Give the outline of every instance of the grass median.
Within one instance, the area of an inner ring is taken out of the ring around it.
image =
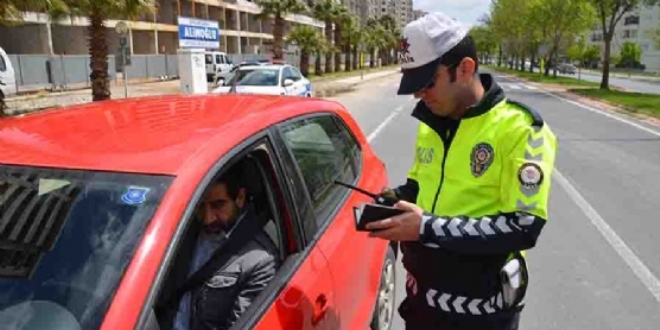
[[[599,90],[599,83],[580,81],[574,78],[568,77],[546,77],[538,73],[523,72],[506,68],[490,66],[485,66],[492,70],[516,76],[527,80],[544,84],[551,84],[562,85],[569,92],[592,99],[608,103],[633,113],[639,113],[655,117],[660,119],[660,95],[652,94],[628,92],[616,89],[606,90]]]
[[[641,113],[660,118],[660,95],[652,94],[627,92],[612,90],[588,89],[570,89],[569,91],[576,94],[594,99],[601,100],[635,113]]]

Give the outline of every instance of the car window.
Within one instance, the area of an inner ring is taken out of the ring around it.
[[[6,71],[7,67],[3,56],[0,55],[0,72],[2,72]]]
[[[278,86],[278,80],[279,70],[275,69],[242,69],[237,71],[236,71],[225,81],[224,86],[231,86],[234,84],[234,80],[238,79],[236,85],[239,86]]]
[[[296,81],[300,80],[302,77],[301,73],[300,72],[297,68],[292,67],[290,68],[291,72],[292,79],[294,79]]]
[[[221,64],[223,63],[221,55],[216,55],[216,62],[217,64]]]
[[[295,79],[293,78],[293,74],[289,67],[285,67],[282,71],[282,75],[283,75],[282,81],[284,81],[286,79],[294,79],[295,82]]]
[[[347,134],[344,127],[340,126],[332,115],[325,115],[301,120],[286,125],[281,128],[284,142],[291,151],[305,182],[315,211],[319,228],[323,224],[340,201],[346,189],[333,183],[337,180],[348,183],[353,183],[357,177],[357,171],[355,158],[357,146],[355,142],[346,138]]]
[[[208,54],[206,55],[205,56],[205,63],[208,64],[213,64],[213,55],[209,54]]]
[[[0,166],[0,257],[0,293],[0,324],[14,328],[11,323],[25,321],[33,325],[20,329],[37,329],[40,323],[60,320],[49,326],[54,329],[95,329],[99,327],[125,271],[164,193],[171,183],[170,177],[79,171],[65,171],[18,167]]]

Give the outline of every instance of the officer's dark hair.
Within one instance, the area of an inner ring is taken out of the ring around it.
[[[456,79],[456,72],[458,65],[463,59],[467,57],[472,59],[475,63],[475,71],[474,73],[478,72],[478,67],[479,63],[477,55],[477,49],[476,45],[472,36],[468,34],[467,36],[463,38],[460,42],[445,54],[444,54],[440,60],[440,64],[444,65],[449,67],[448,71],[450,75],[451,82],[454,82]]]
[[[245,181],[244,173],[242,169],[243,167],[241,162],[240,162],[233,165],[220,176],[215,182],[215,184],[225,184],[228,194],[231,199],[236,199],[238,195],[240,188],[245,188],[247,189]]]

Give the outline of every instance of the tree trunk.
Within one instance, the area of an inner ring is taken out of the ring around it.
[[[557,60],[558,50],[556,50],[552,52],[552,63],[554,64],[553,69],[553,78],[557,78],[557,69],[558,65],[557,64]]]
[[[352,54],[350,45],[345,48],[344,54],[345,62],[345,71],[348,72],[352,70],[352,66],[351,55]]]
[[[353,51],[353,70],[357,70],[359,66],[358,64],[359,58],[358,54],[357,45]]]
[[[309,52],[305,50],[303,50],[302,52],[301,50],[300,65],[300,70],[303,76],[308,77],[309,75]]]
[[[370,53],[369,64],[370,68],[374,68],[375,66],[375,49],[370,49]]]
[[[600,86],[600,90],[609,90],[609,80],[611,53],[611,38],[605,38],[605,47],[603,63],[602,78]]]
[[[279,60],[283,59],[283,33],[285,21],[279,14],[275,16],[274,21],[273,38],[274,36],[273,45],[273,60]]]
[[[497,66],[500,67],[502,66],[503,56],[503,52],[501,44],[499,46],[498,44],[499,52],[498,61]]]
[[[102,101],[110,99],[111,96],[108,69],[108,49],[106,37],[106,28],[103,21],[104,13],[98,12],[94,7],[89,17],[90,23],[88,30],[90,62],[90,68],[91,72],[90,77],[91,85],[92,89],[93,101]]]
[[[315,62],[315,74],[319,76],[323,75],[321,59],[322,55],[321,53],[317,53],[316,55]]]
[[[340,24],[336,23],[338,24],[335,24],[334,39],[334,44],[337,49],[337,50],[334,54],[334,70],[338,72],[341,71],[341,54],[342,54],[340,46],[342,41],[341,30]]]
[[[532,54],[530,59],[530,63],[529,72],[532,73],[534,72],[534,63],[536,59],[536,55],[534,54]]]
[[[332,59],[332,52],[329,51],[325,53],[325,72],[327,73],[331,73],[333,72]],[[326,41],[329,43],[332,39],[332,22],[330,21],[326,21],[325,34]]]

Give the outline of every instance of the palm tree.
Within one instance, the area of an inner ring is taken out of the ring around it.
[[[64,6],[52,8],[49,12],[52,17],[57,18],[64,16],[83,16],[89,19],[90,24],[87,28],[88,43],[90,58],[90,68],[91,70],[90,79],[92,86],[93,101],[101,101],[110,99],[111,95],[110,88],[110,77],[108,73],[108,55],[107,28],[104,21],[108,18],[133,19],[144,13],[153,13],[155,10],[155,0],[56,0]]]
[[[318,41],[317,47],[314,52],[316,57],[315,64],[315,75],[322,75],[323,73],[321,63],[321,57],[325,54],[332,54],[332,50],[334,49],[333,45],[324,37],[320,37]]]
[[[347,20],[350,20],[350,14],[347,7],[343,4],[338,7],[334,17],[334,22],[335,28],[334,35],[334,39],[335,47],[339,48],[335,53],[334,59],[335,63],[335,70],[340,72],[341,62],[341,58],[342,52],[340,48],[342,44],[342,27]]]
[[[19,24],[23,21],[23,17],[22,12],[29,11],[35,11],[39,12],[49,10],[65,8],[66,7],[63,0],[0,0],[0,25],[4,25],[7,26]]]
[[[296,43],[300,49],[301,54],[300,59],[300,67],[301,73],[305,76],[309,76],[309,59],[311,54],[317,51],[320,47],[319,45],[321,37],[317,31],[313,27],[305,25],[298,25],[292,29],[287,38],[287,41]]]
[[[328,41],[332,40],[333,27],[333,23],[337,14],[340,10],[339,5],[335,0],[322,0],[313,7],[313,11],[312,15],[317,19],[325,23],[325,27],[324,31],[326,40]],[[325,54],[325,72],[329,73],[333,72],[332,59],[332,53],[328,51]],[[317,70],[316,75],[320,74]],[[320,58],[317,58],[317,61],[320,61]]]
[[[350,71],[356,69],[357,57],[357,47],[360,41],[361,37],[361,29],[358,16],[351,15],[348,19],[344,21],[341,29],[344,37],[343,43],[346,55],[345,66],[345,71]]]
[[[255,0],[257,5],[261,6],[262,12],[256,16],[262,20],[270,20],[272,16],[273,32],[273,60],[279,60],[283,59],[283,37],[285,25],[285,16],[290,13],[299,13],[307,10],[306,4],[299,0]]]

